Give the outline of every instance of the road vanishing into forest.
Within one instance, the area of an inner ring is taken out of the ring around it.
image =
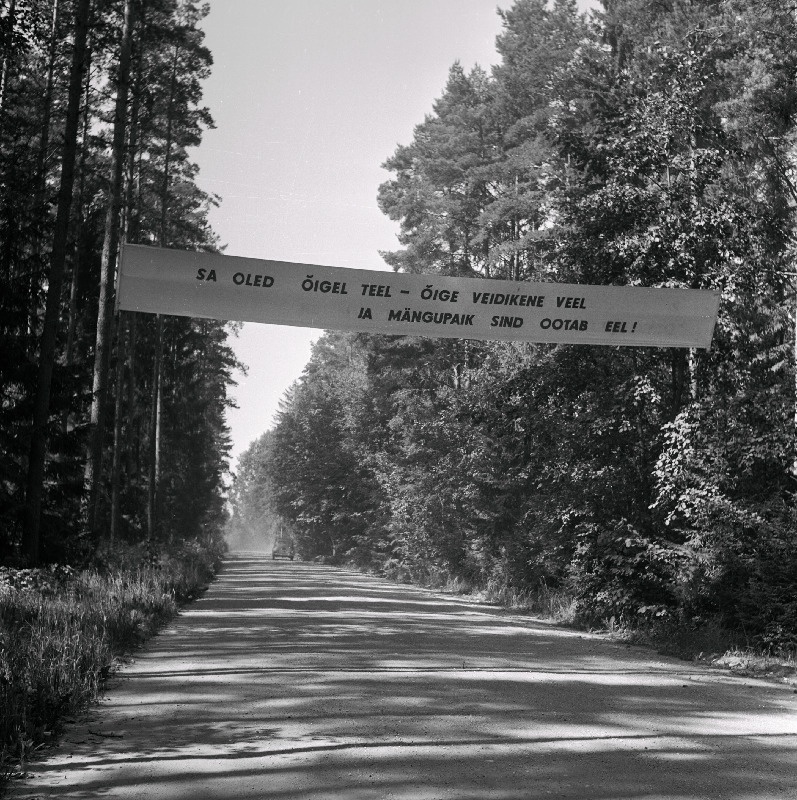
[[[230,555],[216,583],[143,649],[112,681],[102,705],[68,730],[59,746],[29,770],[30,778],[12,786],[11,797],[132,800],[227,800],[242,798],[293,800],[528,800],[532,798],[681,800],[688,798],[736,800],[797,798],[797,696],[793,688],[668,659],[598,636],[559,628],[488,606],[322,565],[273,561],[260,553]]]

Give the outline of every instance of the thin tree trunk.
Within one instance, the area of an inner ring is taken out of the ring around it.
[[[127,314],[120,311],[117,328],[118,332],[115,384],[115,395],[113,452],[111,476],[111,512],[109,536],[110,541],[114,541],[118,537],[120,514],[121,452],[122,454],[122,420],[124,389],[124,376]]]
[[[797,479],[797,296],[795,302],[794,320],[795,324],[793,347],[794,362],[795,366],[794,393],[793,397],[795,404],[794,419],[793,442],[793,455],[792,474]]]
[[[148,516],[149,537],[153,539],[159,527],[158,512],[158,492],[160,480],[162,436],[162,366],[163,344],[163,317],[158,313],[156,328],[156,351],[153,376],[153,392],[150,430],[151,434],[151,447],[149,477]],[[161,196],[159,245],[164,248],[168,242],[168,194],[170,178],[173,120],[173,105],[177,82],[177,70],[179,54],[179,47],[175,46],[171,72],[169,100],[168,104],[163,177]]]
[[[173,111],[174,97],[176,92],[179,51],[179,47],[175,45],[172,66],[170,84],[170,91],[167,115],[167,122],[164,159],[164,169],[161,195],[159,243],[161,247],[166,247],[168,240],[168,193],[170,181],[171,154],[173,130]]]
[[[690,371],[690,366],[688,352],[683,349],[672,349],[671,376],[672,393],[671,412],[671,420],[676,417],[689,400],[693,386]]]
[[[163,351],[164,321],[162,316],[160,320],[159,341],[160,353],[158,377],[156,412],[155,445],[154,474],[154,484],[156,488],[154,511],[156,530],[160,530],[160,510],[162,466],[163,415]]]
[[[74,40],[62,154],[61,177],[49,273],[44,322],[41,341],[26,485],[26,504],[23,522],[22,552],[30,565],[38,564],[40,557],[40,529],[44,484],[47,433],[46,428],[49,415],[53,369],[55,361],[61,292],[63,281],[73,189],[81,95],[87,48],[87,36],[91,0],[77,0],[75,9]]]
[[[2,131],[5,105],[5,99],[9,77],[11,60],[10,47],[4,47],[2,55],[2,63],[0,63],[0,131]],[[13,38],[16,14],[16,0],[10,0],[8,12],[9,26],[9,36]]]
[[[46,216],[45,203],[47,158],[49,145],[55,62],[57,47],[57,29],[59,13],[59,0],[53,0],[53,6],[48,54],[48,64],[43,106],[43,115],[37,159],[36,186],[34,195],[33,212],[38,232],[33,241],[33,264],[38,265],[41,261],[41,248],[43,237],[42,224]],[[34,266],[30,270],[29,332],[32,343],[35,339],[39,308],[38,298],[39,272]]]
[[[161,380],[163,345],[163,317],[159,313],[156,317],[156,335],[152,382],[152,402],[150,416],[150,453],[148,475],[148,501],[147,505],[148,533],[148,538],[153,541],[156,537],[158,524],[157,515],[158,488],[160,467],[161,391]]]
[[[89,449],[85,473],[88,502],[86,517],[86,530],[95,541],[98,535],[99,485],[101,479],[105,413],[111,332],[111,323],[113,319],[113,287],[119,238],[123,172],[125,163],[124,148],[127,126],[127,101],[129,92],[131,44],[133,23],[133,0],[125,0],[114,117],[111,176],[100,270],[100,285],[93,376],[93,390],[90,423]]]
[[[50,38],[48,53],[48,63],[44,102],[44,111],[41,129],[39,150],[37,162],[37,209],[41,204],[46,187],[46,175],[47,157],[49,148],[50,126],[52,111],[52,103],[55,61],[57,52],[57,31],[60,8],[59,0],[53,0],[53,7]]]
[[[132,484],[135,478],[140,472],[140,449],[139,445],[140,437],[138,433],[140,426],[140,416],[136,401],[136,363],[137,341],[137,315],[133,311],[129,316],[129,326],[127,362],[128,366],[128,381],[127,392],[128,438],[126,450],[127,456],[127,465],[128,487]]]
[[[113,453],[111,471],[111,503],[110,540],[115,540],[119,534],[121,511],[121,480],[123,451],[128,454],[127,463],[128,487],[133,473],[132,460],[134,420],[137,414],[135,406],[135,313],[119,312],[117,325],[118,335],[115,389]],[[138,145],[138,120],[140,101],[141,61],[136,58],[135,85],[130,116],[128,151],[127,155],[125,196],[122,219],[123,240],[127,242],[137,242],[138,197],[134,196],[136,158]],[[128,385],[126,393],[124,385],[125,361],[128,369]],[[122,425],[126,397],[127,401],[127,425]]]
[[[74,347],[77,330],[77,298],[81,264],[83,254],[80,245],[80,237],[84,222],[83,215],[83,199],[85,194],[86,168],[89,148],[88,144],[91,116],[90,112],[91,72],[90,68],[91,52],[87,52],[87,65],[84,96],[85,96],[81,152],[79,167],[79,179],[77,197],[78,204],[76,233],[78,240],[74,261],[72,265],[70,291],[68,310],[67,334],[64,354],[65,364],[72,365],[74,358]]]
[[[126,449],[128,456],[127,473],[129,487],[133,484],[134,478],[142,472],[141,463],[140,432],[141,418],[136,399],[136,390],[137,326],[138,318],[135,312],[130,312],[129,317],[128,376],[128,395],[127,399],[128,417],[128,438]],[[139,212],[141,199],[139,178],[141,165],[140,156],[135,151],[138,146],[138,97],[134,101],[134,110],[128,166],[128,199],[126,203],[127,212],[126,227],[126,241],[131,242],[138,242]],[[135,192],[135,201],[132,199]]]
[[[131,106],[125,182],[125,198],[123,212],[123,231],[124,241],[128,243],[138,243],[138,224],[141,198],[139,177],[140,172],[139,147],[139,121],[141,90],[141,60],[139,56],[135,61],[135,85],[133,89]]]

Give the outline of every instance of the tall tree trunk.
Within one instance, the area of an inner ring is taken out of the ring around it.
[[[793,444],[793,449],[792,453],[793,457],[792,472],[793,476],[797,479],[797,297],[795,297],[795,302],[794,319],[795,325],[793,345],[793,352],[795,368],[794,387],[793,399],[795,404],[794,417]]]
[[[37,208],[41,205],[46,187],[46,171],[50,132],[55,62],[57,51],[57,32],[60,9],[60,0],[53,0],[53,6],[50,37],[48,52],[48,64],[44,100],[44,110],[41,128],[39,150],[37,161]]]
[[[47,423],[49,415],[53,369],[55,361],[61,292],[63,281],[73,189],[81,95],[87,48],[87,37],[91,0],[77,0],[75,10],[73,54],[72,58],[62,154],[61,177],[48,280],[44,322],[41,341],[26,485],[26,504],[23,522],[22,552],[30,565],[38,564],[40,557],[40,533],[47,441]]]
[[[125,197],[123,209],[123,231],[124,241],[128,243],[138,243],[141,196],[140,189],[140,173],[139,120],[141,96],[141,56],[135,58],[134,81],[130,118],[125,181]],[[143,17],[139,17],[143,25]]]
[[[127,394],[128,436],[126,445],[128,486],[133,485],[135,478],[141,473],[140,454],[140,415],[136,400],[136,382],[137,378],[136,369],[137,337],[137,316],[134,311],[128,315],[129,325],[127,354],[128,376]]]
[[[48,64],[43,106],[43,114],[37,159],[36,180],[33,207],[34,218],[37,231],[33,243],[33,265],[41,264],[41,248],[43,240],[42,225],[46,217],[45,200],[47,165],[51,120],[55,62],[57,47],[57,29],[60,6],[58,0],[53,0],[53,5],[50,36],[48,51]],[[30,270],[29,278],[30,282],[29,323],[30,338],[31,342],[35,341],[36,330],[39,310],[38,291],[40,277],[38,269],[34,265]]]
[[[118,537],[120,514],[121,455],[122,451],[122,420],[124,389],[124,376],[127,314],[120,312],[117,328],[118,332],[115,384],[114,428],[112,465],[111,474],[111,508],[109,538],[112,542]]]
[[[695,388],[692,373],[693,366],[691,362],[688,350],[679,348],[671,350],[671,378],[672,394],[670,418],[674,419],[688,402],[694,399]]]
[[[154,538],[158,528],[158,491],[160,480],[161,450],[162,442],[162,391],[163,316],[158,313],[156,328],[156,350],[154,366],[151,423],[150,427],[151,437],[150,470],[149,468],[148,524],[150,539]],[[175,45],[172,63],[165,143],[164,168],[161,197],[159,243],[162,248],[168,244],[168,194],[170,182],[171,155],[173,128],[173,106],[177,83],[177,71],[179,55],[179,47]]]
[[[127,101],[129,93],[131,43],[133,23],[133,0],[125,0],[114,118],[111,176],[100,270],[100,286],[93,375],[93,390],[90,423],[89,449],[85,474],[88,502],[86,513],[86,530],[96,542],[98,532],[99,483],[101,478],[107,381],[113,307],[113,287],[119,239],[123,171],[125,163],[124,149],[127,127]]]
[[[150,447],[148,477],[148,498],[147,509],[148,539],[155,540],[158,529],[157,507],[158,499],[158,487],[160,475],[161,414],[162,367],[163,347],[163,317],[159,313],[156,317],[156,328],[155,355],[153,365],[152,388],[152,403],[150,413]]]
[[[78,240],[75,257],[72,265],[68,311],[67,333],[64,354],[65,364],[72,365],[74,358],[75,338],[77,334],[77,298],[83,252],[80,243],[81,234],[83,227],[83,199],[85,195],[86,170],[89,148],[89,134],[91,118],[90,108],[91,92],[91,50],[87,54],[87,64],[84,95],[84,105],[83,126],[81,142],[81,154],[79,164],[79,176],[77,196],[78,207],[77,214],[76,236]]]
[[[110,540],[115,540],[119,534],[121,511],[121,480],[123,451],[128,453],[127,466],[128,486],[132,475],[132,453],[134,421],[137,414],[135,406],[135,313],[119,312],[117,324],[118,335],[115,389],[113,454],[111,469],[111,499]],[[141,197],[133,191],[136,184],[136,170],[138,143],[138,120],[140,104],[141,63],[139,57],[134,70],[135,80],[130,118],[123,213],[122,218],[123,240],[127,242],[137,242],[138,203]],[[124,384],[125,362],[127,362],[128,380],[127,393]],[[127,399],[127,425],[123,426],[122,420],[125,413],[125,399]]]
[[[5,106],[5,99],[10,72],[11,60],[11,46],[3,47],[2,58],[0,65],[0,132],[2,132]],[[10,0],[8,12],[9,30],[9,37],[13,39],[16,15],[16,0]]]

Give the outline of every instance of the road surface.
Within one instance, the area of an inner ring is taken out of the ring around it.
[[[256,553],[230,556],[217,582],[121,670],[100,707],[67,733],[58,749],[30,768],[31,778],[14,786],[12,797],[129,800],[229,800],[247,798],[294,800],[526,800],[533,798],[671,800],[778,800],[797,797],[797,696],[793,689],[668,659],[597,636],[561,629],[485,606],[325,566],[274,561]]]

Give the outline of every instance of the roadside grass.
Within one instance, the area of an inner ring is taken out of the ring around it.
[[[797,684],[797,648],[782,647],[767,651],[753,646],[748,642],[743,632],[735,632],[722,627],[717,620],[708,618],[682,622],[668,622],[631,629],[625,628],[615,632],[617,636],[628,643],[650,647],[662,654],[728,669],[735,673],[748,676],[770,678],[791,684]]]
[[[207,585],[220,565],[221,551],[188,542],[148,560],[141,547],[103,553],[96,568],[77,570],[65,567],[21,570],[0,568],[0,792],[16,767],[57,736],[65,720],[88,706],[98,696],[104,680],[124,656],[147,639],[176,614],[180,604],[195,598]]]
[[[727,669],[737,674],[774,679],[797,686],[797,648],[784,648],[768,651],[751,646],[743,632],[730,631],[713,618],[699,618],[681,621],[669,620],[628,625],[613,618],[592,629],[631,644],[650,648],[661,654]],[[552,588],[543,583],[531,591],[495,583],[479,588],[460,578],[453,578],[442,572],[419,575],[389,570],[381,572],[384,576],[399,583],[409,583],[443,593],[469,597],[474,600],[500,606],[514,613],[527,614],[567,627],[582,628],[578,620],[578,604],[574,595],[566,587]]]
[[[639,625],[634,627],[623,627],[611,632],[628,643],[652,647],[659,653],[687,660],[713,661],[720,658],[723,654],[748,649],[741,635],[728,630],[720,625],[718,621],[709,618],[704,620],[699,619],[688,622],[674,621],[665,621]]]
[[[532,590],[521,590],[516,588],[503,586],[497,587],[488,586],[482,595],[485,601],[503,606],[513,611],[541,617],[561,625],[571,626],[575,624],[577,605],[574,596],[565,589],[553,589],[544,583]]]

